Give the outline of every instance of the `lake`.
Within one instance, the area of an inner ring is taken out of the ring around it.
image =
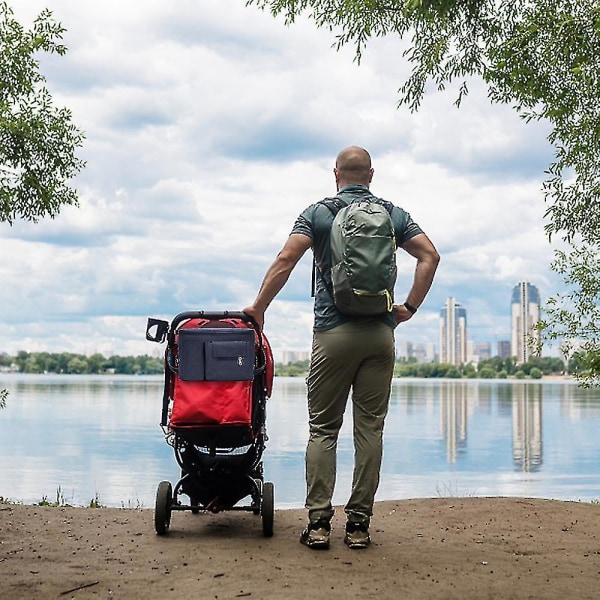
[[[587,501],[600,499],[600,395],[598,390],[585,390],[566,380],[519,381],[394,379],[385,433],[384,463],[377,500],[451,496],[518,496]],[[0,497],[34,504],[43,499],[84,506],[97,498],[102,505],[153,508],[157,484],[162,480],[177,481],[179,472],[172,448],[165,443],[160,425],[163,377],[159,376],[84,376],[0,374],[0,387],[10,390],[6,408],[0,412]],[[266,479],[274,482],[277,508],[304,506],[304,451],[308,433],[304,380],[276,377],[267,415],[268,442],[264,457]],[[351,415],[348,411],[338,446],[338,482],[333,502],[343,505],[349,493],[352,465]]]

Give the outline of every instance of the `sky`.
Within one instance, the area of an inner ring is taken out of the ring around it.
[[[510,339],[510,291],[521,279],[538,286],[543,302],[562,289],[559,277],[548,268],[554,253],[543,230],[545,206],[541,185],[553,155],[547,123],[524,123],[509,106],[491,105],[482,82],[470,81],[470,95],[456,109],[456,86],[441,93],[429,88],[417,114],[398,106],[400,88],[411,69],[402,54],[407,42],[391,37],[371,41],[357,65],[352,47],[334,50],[335,33],[318,29],[306,17],[289,26],[241,0],[146,0],[144,4],[111,0],[96,3],[73,0],[11,0],[15,15],[26,28],[45,7],[66,27],[67,56],[39,57],[55,105],[68,107],[87,138],[79,155],[88,165],[72,183],[80,194],[80,207],[66,207],[57,218],[37,222],[0,223],[0,352],[37,351],[132,355],[161,353],[163,348],[145,340],[146,317],[169,319],[186,310],[240,310],[253,301],[265,272],[284,243],[297,216],[306,206],[335,193],[333,168],[338,150],[354,144],[370,151],[375,171],[371,191],[407,210],[435,244],[442,257],[434,285],[417,315],[396,330],[397,342],[438,343],[439,311],[451,295],[467,310],[468,338],[478,343]],[[311,258],[307,253],[267,312],[265,330],[277,358],[283,350],[309,351],[312,333]],[[415,260],[400,250],[396,300],[403,301],[411,285]]]

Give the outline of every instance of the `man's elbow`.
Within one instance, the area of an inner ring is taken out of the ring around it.
[[[437,267],[441,259],[440,255],[434,247],[425,252],[417,259],[421,264],[426,265],[433,270],[437,269]]]

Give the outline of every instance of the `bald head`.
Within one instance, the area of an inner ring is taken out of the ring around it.
[[[345,185],[356,184],[366,185],[368,187],[372,179],[373,173],[371,166],[371,158],[368,152],[363,148],[356,146],[351,146],[344,149],[338,154],[334,171],[336,178],[336,182],[339,189]]]

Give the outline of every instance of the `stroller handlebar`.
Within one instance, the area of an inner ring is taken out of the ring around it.
[[[171,323],[171,329],[175,330],[180,323],[192,319],[201,319],[216,320],[228,318],[232,318],[239,319],[252,324],[258,330],[258,326],[254,318],[242,311],[206,311],[200,310],[198,311],[187,311],[180,313],[174,317]]]
[[[186,321],[193,319],[219,320],[229,318],[238,319],[252,325],[261,339],[262,335],[259,326],[253,317],[242,311],[208,311],[198,310],[196,311],[188,311],[180,313],[174,317],[170,324],[162,319],[148,318],[146,329],[146,340],[154,342],[163,343],[168,336],[174,336],[180,324]]]

